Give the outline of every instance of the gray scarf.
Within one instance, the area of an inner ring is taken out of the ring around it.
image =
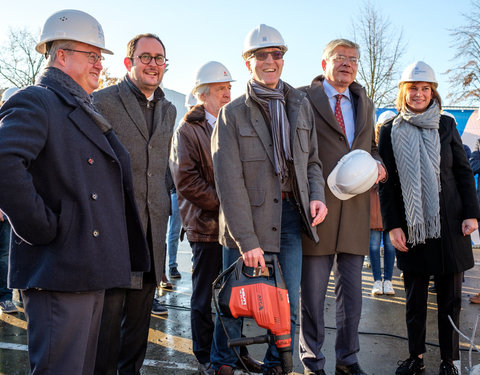
[[[391,133],[392,145],[401,185],[408,230],[408,242],[414,246],[424,242],[428,238],[439,238],[441,229],[440,218],[439,193],[441,189],[440,182],[440,140],[438,131],[440,116],[440,107],[435,99],[425,112],[416,114],[408,110],[402,113],[394,119]]]
[[[92,96],[90,95],[77,83],[67,74],[57,68],[51,67],[47,67],[42,74],[39,80],[43,77],[56,81],[70,93],[74,97],[77,102],[87,113],[94,121],[103,133],[105,133],[111,130],[111,126],[108,122],[95,108],[92,103]]]
[[[251,79],[248,83],[248,91],[253,90],[259,103],[266,109],[270,117],[271,123],[273,143],[275,171],[277,175],[280,175],[283,182],[288,176],[288,170],[287,161],[293,161],[290,143],[290,124],[285,109],[284,83],[280,80],[276,89],[271,89],[261,85]]]

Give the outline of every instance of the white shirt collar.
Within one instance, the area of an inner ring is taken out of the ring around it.
[[[325,78],[323,81],[323,85],[325,93],[329,99],[335,96],[336,95],[340,94]],[[347,89],[341,94],[343,95],[351,101],[351,98],[349,89],[347,86]]]
[[[210,126],[214,127],[216,122],[217,118],[211,114],[206,110],[203,111],[205,111],[205,115],[206,119]]]

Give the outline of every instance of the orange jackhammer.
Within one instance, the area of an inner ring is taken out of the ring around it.
[[[225,277],[224,282],[220,289],[217,302],[212,285],[212,293],[218,316],[228,338],[228,346],[233,347],[261,343],[275,344],[280,355],[281,365],[284,374],[291,372],[293,368],[291,345],[291,331],[290,306],[288,293],[277,256],[273,254],[265,254],[266,272],[257,276],[256,270],[245,266],[242,257],[220,274],[213,284],[214,286]],[[265,335],[259,336],[230,339],[221,319],[222,315],[235,318],[244,317],[252,317],[260,327],[265,328],[270,331]],[[241,361],[238,352],[234,350]]]

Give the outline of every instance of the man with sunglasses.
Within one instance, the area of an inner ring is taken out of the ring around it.
[[[325,193],[329,214],[325,221],[316,229],[321,242],[315,243],[304,235],[303,242],[303,270],[301,288],[300,347],[300,356],[305,369],[305,374],[324,374],[325,358],[321,350],[325,336],[324,317],[324,302],[332,266],[336,262],[335,273],[336,314],[337,336],[335,347],[336,357],[335,375],[365,375],[358,363],[357,353],[359,349],[358,328],[361,314],[362,296],[362,269],[364,257],[369,251],[369,211],[369,192],[357,195],[347,200],[340,200],[328,188]],[[385,178],[386,172],[381,164],[374,138],[374,105],[362,86],[354,82],[358,67],[359,47],[356,43],[343,39],[337,39],[328,43],[323,52],[321,64],[325,74],[315,78],[310,86],[302,88],[306,93],[314,111],[318,142],[318,155],[323,165],[325,175],[329,175],[341,158],[352,150],[361,149],[371,153],[378,163],[378,173],[377,182]]]
[[[145,273],[132,273],[130,287],[107,290],[105,300],[95,370],[95,374],[107,375],[112,374],[133,375],[139,374],[146,352],[150,318],[156,287],[160,285],[164,271],[166,230],[170,209],[170,188],[173,184],[169,172],[167,176],[169,149],[176,116],[176,109],[166,98],[160,86],[165,70],[167,61],[164,44],[155,34],[139,34],[127,44],[127,57],[123,60],[128,73],[119,83],[94,93],[94,104],[108,120],[129,152],[132,162],[134,190],[141,221],[149,248],[152,265],[150,271]]]
[[[0,188],[0,208],[7,216],[13,229],[10,253],[9,288],[21,288],[27,321],[28,345],[31,374],[82,375],[93,373],[105,290],[129,284],[131,270],[147,271],[151,265],[135,201],[129,156],[105,118],[101,116],[92,104],[90,94],[97,88],[102,65],[102,53],[113,54],[105,46],[102,26],[89,14],[75,10],[64,10],[55,13],[46,21],[36,50],[47,56],[47,66],[36,84],[18,92],[3,105],[0,111],[0,168],[2,177],[9,181]]]
[[[288,49],[278,30],[263,24],[250,31],[245,40],[243,51],[246,66],[253,78],[247,83],[247,93],[221,108],[212,139],[212,150],[215,182],[220,203],[219,224],[219,241],[223,246],[224,264],[229,265],[242,255],[247,267],[265,267],[264,252],[277,254],[289,293],[291,320],[291,335],[294,339],[297,313],[302,261],[301,232],[305,230],[314,240],[318,240],[313,226],[322,222],[328,212],[324,202],[324,183],[321,164],[318,155],[313,113],[304,93],[295,89],[280,79],[284,63],[283,56]],[[217,374],[233,374],[237,363],[236,354],[227,345],[227,338],[217,318],[212,346],[211,361]],[[273,375],[283,373],[279,355],[275,345],[269,345],[264,361],[264,374]],[[242,319],[222,318],[231,339],[241,336]]]

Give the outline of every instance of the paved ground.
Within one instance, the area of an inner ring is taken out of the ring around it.
[[[362,366],[369,375],[394,375],[397,361],[408,357],[404,311],[405,298],[402,281],[399,276],[399,271],[395,270],[393,283],[396,293],[394,297],[372,297],[370,293],[373,282],[370,270],[364,267],[363,278],[363,291],[364,301],[361,325],[359,360]],[[174,283],[174,291],[164,293],[162,299],[169,307],[169,317],[152,317],[147,356],[141,375],[166,374],[195,374],[196,364],[192,351],[189,314],[191,287],[190,260],[191,254],[188,243],[182,242],[178,254],[182,278]],[[26,344],[26,323],[23,313],[8,315],[0,315],[0,374],[13,375],[28,374]],[[461,330],[470,338],[475,321],[480,312],[480,305],[468,304],[468,297],[480,290],[480,250],[475,249],[476,264],[475,269],[466,273],[462,300]],[[425,359],[427,368],[424,375],[437,375],[440,360],[438,348],[435,294],[429,296],[429,308],[427,338],[429,344]],[[334,326],[335,304],[332,284],[330,284],[325,313],[327,328],[324,350],[327,360],[326,371],[328,375],[334,375],[334,351],[335,331]],[[247,320],[246,336],[258,335],[262,332],[252,320]],[[261,359],[265,350],[265,345],[258,345],[248,348],[254,357]],[[294,359],[294,374],[303,374],[303,370],[296,352]],[[468,365],[468,352],[462,352],[462,374],[467,374],[464,367]],[[476,353],[473,357],[473,364],[480,363],[480,354]],[[468,350],[468,344],[462,339],[462,348]],[[480,332],[477,332],[476,343],[480,345]],[[295,339],[298,346],[298,331]]]

